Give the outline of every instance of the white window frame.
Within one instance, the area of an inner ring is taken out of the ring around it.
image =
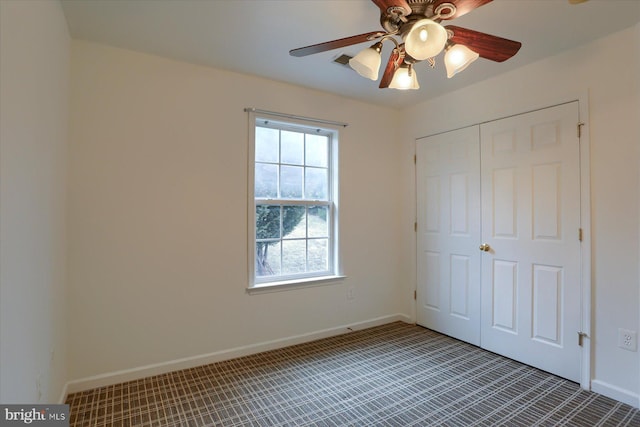
[[[275,290],[280,290],[302,286],[306,287],[315,285],[328,284],[344,277],[341,270],[338,227],[339,223],[338,185],[338,147],[340,130],[338,126],[323,123],[319,125],[316,121],[296,117],[283,119],[280,115],[249,111],[248,183],[248,291]],[[255,129],[259,122],[272,128],[325,135],[329,137],[328,156],[328,200],[322,200],[273,198],[255,199]],[[256,277],[255,270],[256,244],[256,208],[258,204],[262,205],[287,206],[327,206],[329,218],[328,231],[328,266],[327,271],[274,276],[270,277]]]

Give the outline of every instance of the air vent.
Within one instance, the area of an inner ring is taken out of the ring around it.
[[[335,63],[346,66],[347,64],[348,66],[349,60],[353,57],[345,54],[341,54],[341,55],[337,57],[332,61]]]

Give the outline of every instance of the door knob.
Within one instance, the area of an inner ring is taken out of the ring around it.
[[[489,244],[484,243],[479,246],[479,249],[486,252],[490,251],[491,248]]]

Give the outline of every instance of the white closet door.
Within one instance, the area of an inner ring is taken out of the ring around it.
[[[482,190],[482,242],[491,248],[482,254],[482,312],[481,341],[484,348],[577,382],[580,378],[580,353],[577,334],[580,329],[581,290],[579,229],[580,225],[580,192],[579,139],[577,135],[578,103],[574,102],[481,125]]]
[[[426,327],[475,345],[480,345],[480,264],[481,254],[478,249],[480,238],[480,187],[479,126],[474,126],[418,140],[416,148],[417,188],[417,255],[417,323]]]

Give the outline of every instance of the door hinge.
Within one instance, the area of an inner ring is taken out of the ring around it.
[[[586,124],[583,122],[578,122],[577,125],[577,137],[580,138],[581,136],[581,128]]]
[[[583,242],[583,229],[581,228],[579,228],[578,233],[579,241]]]
[[[414,231],[417,232],[418,228],[418,223],[416,222],[414,222]]]
[[[417,164],[417,155],[414,155],[414,159],[413,157],[414,161],[414,164]]]
[[[585,333],[581,331],[578,331],[578,345],[582,347],[583,346],[583,342],[584,338],[589,338],[589,336]]]
[[[414,290],[414,300],[417,300],[417,290]]]

